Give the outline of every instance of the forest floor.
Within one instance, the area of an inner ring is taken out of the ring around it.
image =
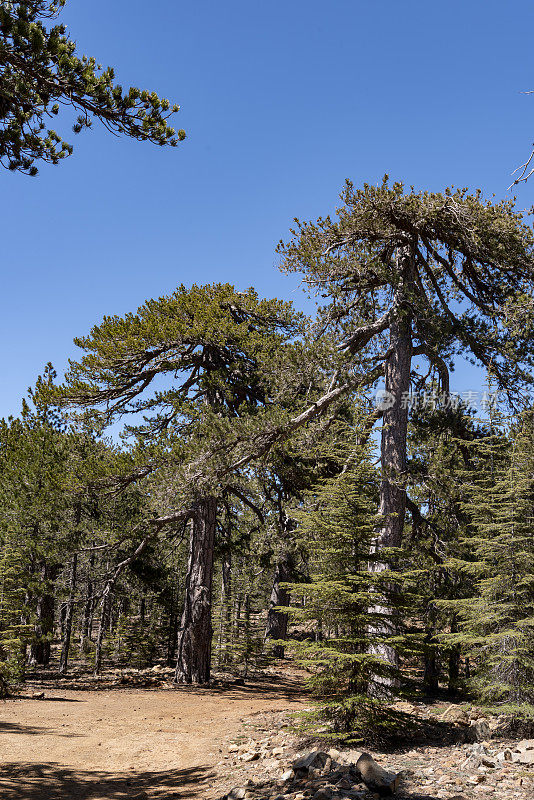
[[[297,755],[329,747],[300,740],[291,729],[291,714],[310,705],[298,673],[291,672],[248,679],[244,685],[224,679],[211,688],[176,688],[162,676],[129,678],[118,674],[97,682],[82,677],[60,680],[53,676],[28,683],[20,694],[0,703],[0,799],[14,800],[214,800],[235,789],[234,798],[304,798],[341,796],[328,788],[328,777],[317,772],[315,783],[288,783],[287,772]],[[387,749],[371,748],[373,757],[386,768],[403,774],[398,797],[413,800],[531,800],[534,796],[534,763],[527,765],[503,758],[506,750],[511,754],[522,735],[505,738],[492,735],[486,743],[467,743],[464,736],[467,724],[475,725],[482,715],[464,711],[458,706],[400,703],[400,711],[424,723],[418,735]],[[363,786],[353,785],[345,796],[366,800],[375,796]],[[350,759],[351,754],[331,750],[330,761]]]

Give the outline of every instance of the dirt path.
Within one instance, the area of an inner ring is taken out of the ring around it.
[[[300,708],[303,702],[298,684],[285,683],[255,684],[223,690],[173,690],[47,691],[43,700],[12,699],[0,704],[0,797],[4,800],[130,800],[146,798],[165,800],[211,798],[217,795],[213,770],[229,740],[239,735],[243,718],[258,712]]]

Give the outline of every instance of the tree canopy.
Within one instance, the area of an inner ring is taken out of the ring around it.
[[[67,0],[21,0],[21,2],[0,2],[0,163],[9,169],[33,175],[37,174],[36,162],[43,161],[55,164],[72,153],[72,145],[51,127],[51,120],[60,114],[62,107],[77,114],[72,130],[75,134],[91,126],[94,119],[99,120],[110,132],[161,145],[175,146],[186,137],[183,130],[176,131],[169,123],[170,116],[179,110],[178,106],[150,91],[133,87],[126,89],[116,82],[113,67],[103,69],[94,57],[80,55],[64,24],[54,22]]]

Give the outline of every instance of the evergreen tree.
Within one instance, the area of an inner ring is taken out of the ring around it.
[[[327,300],[322,309],[323,330],[331,330],[353,367],[370,375],[380,364],[385,384],[381,441],[381,481],[378,522],[371,550],[374,554],[401,546],[406,512],[408,401],[412,371],[412,359],[416,354],[428,360],[430,380],[438,382],[445,395],[449,390],[449,362],[459,352],[490,369],[498,386],[513,394],[531,380],[529,372],[533,364],[532,325],[534,278],[533,235],[509,201],[493,204],[463,190],[434,193],[406,193],[400,182],[389,186],[386,178],[381,185],[356,189],[347,181],[337,219],[321,218],[315,223],[298,223],[291,241],[279,245],[286,270],[301,272],[311,291]],[[397,663],[396,651],[383,644],[375,652],[393,664]],[[373,561],[373,570],[388,570],[386,558]],[[394,631],[394,614],[382,624]],[[376,611],[386,610],[384,604],[377,600]]]
[[[59,390],[63,402],[99,410],[105,422],[128,413],[144,413],[144,422],[128,427],[127,432],[137,443],[140,462],[139,469],[122,480],[126,485],[151,476],[153,505],[159,505],[155,525],[161,527],[181,519],[190,521],[190,542],[184,607],[178,638],[177,681],[203,683],[209,679],[212,630],[211,613],[213,569],[219,498],[222,491],[234,491],[234,481],[228,478],[222,486],[217,471],[233,474],[227,463],[230,444],[235,438],[234,427],[241,419],[251,428],[260,407],[270,404],[281,350],[290,346],[290,337],[297,333],[302,321],[287,302],[260,300],[252,289],[239,293],[231,286],[222,284],[188,289],[182,286],[171,296],[149,301],[134,314],[106,319],[86,337],[75,341],[86,353],[79,362],[72,362],[65,386]],[[167,380],[166,388],[153,387],[156,380]]]
[[[72,146],[49,126],[49,120],[60,113],[61,106],[70,107],[78,116],[73,128],[74,134],[92,126],[93,119],[99,120],[108,130],[143,141],[148,140],[160,145],[175,145],[186,136],[183,130],[176,131],[167,122],[169,115],[179,110],[177,105],[172,106],[154,92],[132,88],[125,90],[116,82],[113,68],[102,69],[93,58],[76,54],[76,45],[63,24],[51,24],[65,4],[65,0],[22,0],[18,2],[0,2],[0,163],[12,170],[33,175],[37,173],[36,161],[56,163],[72,153]]]
[[[386,717],[378,721],[384,710],[381,701],[368,698],[369,684],[392,676],[392,668],[370,651],[369,644],[373,629],[381,622],[378,614],[371,616],[368,610],[377,592],[387,595],[389,582],[397,579],[390,573],[374,573],[368,569],[369,553],[376,517],[376,503],[379,482],[377,473],[371,462],[369,444],[347,446],[347,441],[356,442],[361,434],[353,429],[351,435],[344,426],[345,445],[338,444],[335,455],[336,460],[345,455],[344,463],[338,464],[337,475],[322,481],[308,493],[304,505],[293,512],[299,523],[298,534],[301,546],[308,551],[310,582],[290,585],[293,603],[289,610],[293,626],[291,646],[299,662],[311,671],[310,684],[314,694],[320,701],[317,710],[308,716],[307,723],[315,730],[318,722],[327,723],[328,734],[337,738],[358,739],[369,724],[374,725],[377,736],[387,722]]]
[[[494,411],[490,430],[486,436],[476,441],[472,448],[473,469],[464,477],[465,512],[469,519],[464,541],[468,556],[463,560],[456,561],[455,566],[471,577],[477,593],[453,603],[461,622],[459,633],[451,636],[471,658],[475,666],[473,685],[483,701],[534,702],[534,511],[534,458],[532,414],[523,415],[508,432],[499,414]]]

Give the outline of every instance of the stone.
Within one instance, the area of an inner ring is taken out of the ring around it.
[[[526,740],[525,738],[515,745],[514,750],[521,752],[525,751],[534,750],[534,739]]]
[[[294,775],[294,773],[292,769],[285,771],[281,776],[281,780],[285,782],[286,782],[292,779]]]
[[[322,751],[311,751],[311,752],[293,762],[293,768],[296,773],[304,772],[307,773],[314,769],[322,770],[327,762],[328,754]]]
[[[241,756],[241,760],[245,762],[249,762],[251,761],[258,760],[260,756],[259,752],[255,751],[251,752],[250,751],[245,753]]]
[[[378,764],[374,760],[368,753],[362,753],[356,764],[356,768],[359,772],[362,780],[368,788],[381,794],[385,792],[392,794],[396,791],[400,782],[400,774],[396,774],[385,770]]]
[[[480,743],[491,737],[491,730],[487,720],[482,718],[470,723],[466,738],[471,741]]]
[[[245,788],[239,787],[235,787],[237,788],[232,789],[227,796],[229,800],[244,800],[246,792]]]
[[[441,720],[458,724],[469,725],[469,718],[467,712],[463,709],[455,705],[451,705],[443,712],[439,718]]]

